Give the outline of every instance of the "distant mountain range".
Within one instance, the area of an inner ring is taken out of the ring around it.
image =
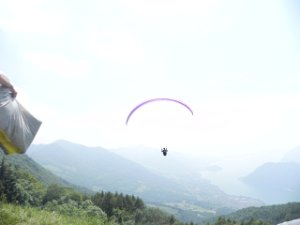
[[[69,182],[89,188],[95,191],[107,191],[120,192],[128,194],[135,194],[139,195],[143,192],[143,197],[147,200],[155,199],[159,197],[163,199],[176,198],[183,192],[183,189],[177,188],[174,183],[167,181],[162,177],[150,172],[145,168],[116,154],[102,148],[90,148],[85,146],[64,141],[58,141],[48,145],[40,145],[32,146],[28,153],[29,156],[46,168]],[[166,194],[161,196],[162,191]]]
[[[300,147],[297,147],[285,154],[281,162],[270,162],[262,165],[245,177],[240,179],[248,186],[243,185],[245,195],[260,199],[268,204],[280,204],[300,200],[300,174],[299,170],[300,154]],[[199,174],[207,171],[212,174],[224,170],[217,164],[211,164],[211,162],[198,156],[186,154],[170,152],[169,157],[170,160],[167,160],[163,157],[157,157],[160,151],[144,147],[131,148],[113,149],[113,151],[129,159],[142,164],[144,166],[153,171],[178,180],[186,184],[197,183],[195,178],[199,178]]]
[[[245,197],[227,195],[208,181],[201,178],[195,167],[184,165],[184,160],[179,160],[180,156],[172,155],[165,157],[159,154],[153,158],[144,159],[144,165],[115,153],[122,150],[109,151],[100,147],[89,147],[61,140],[50,144],[44,145],[32,145],[28,151],[29,156],[44,167],[69,182],[97,191],[105,190],[103,191],[119,192],[138,195],[149,204],[158,205],[166,210],[176,211],[178,217],[182,217],[188,213],[197,217],[211,216],[217,214],[228,213],[232,211],[250,206],[261,206],[263,203],[257,200]],[[141,148],[140,151],[145,150]]]
[[[263,164],[251,173],[245,177],[240,179],[252,187],[255,191],[257,197],[269,203],[283,203],[293,201],[300,201],[300,147],[299,147],[292,150],[286,154],[283,158],[281,162],[271,162]]]

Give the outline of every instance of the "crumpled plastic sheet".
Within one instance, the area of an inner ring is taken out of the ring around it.
[[[10,89],[2,86],[0,86],[0,146],[6,154],[20,153],[19,154],[25,153],[28,147],[29,147],[37,133],[42,123],[27,111],[16,99],[12,97]]]

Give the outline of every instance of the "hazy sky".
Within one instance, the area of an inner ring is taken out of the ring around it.
[[[281,149],[289,149],[300,145],[300,51],[300,3],[295,0],[251,0],[247,1],[235,0],[220,1],[216,0],[113,0],[109,1],[91,0],[84,1],[38,0],[0,0],[0,34],[4,36],[5,46],[11,46],[0,50],[1,59],[6,59],[0,63],[0,69],[6,73],[19,91],[18,100],[43,123],[33,143],[48,143],[58,139],[64,139],[90,146],[99,146],[110,148],[138,145],[152,146],[158,148],[166,146],[177,151],[194,151],[204,154],[212,154],[253,153]],[[150,104],[136,112],[127,127],[125,123],[127,115],[133,107],[142,101],[158,97],[178,98],[188,104],[194,110],[194,116],[181,106],[167,102]]]

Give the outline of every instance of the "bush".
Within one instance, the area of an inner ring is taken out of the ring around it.
[[[106,215],[102,210],[102,209],[94,205],[90,200],[86,200],[79,204],[76,201],[68,199],[66,202],[63,202],[55,200],[49,202],[45,205],[44,209],[48,211],[54,211],[58,213],[70,216],[79,216],[83,218],[91,217],[95,217],[100,218],[104,220],[108,220]]]

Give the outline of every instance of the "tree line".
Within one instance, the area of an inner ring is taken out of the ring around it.
[[[111,221],[116,224],[145,225],[183,225],[187,224],[179,221],[172,215],[170,215],[156,208],[146,207],[142,199],[136,196],[119,193],[105,192],[104,191],[91,194],[84,194],[74,190],[73,188],[63,186],[56,184],[45,185],[29,173],[21,169],[10,164],[3,158],[0,162],[0,202],[2,202],[31,207],[36,207],[45,210],[71,216],[92,217],[100,218],[104,221]]]
[[[249,221],[253,220],[253,218],[261,220],[261,221],[265,221],[271,224],[276,224],[300,218],[300,203],[298,202],[290,202],[290,203],[275,205],[256,207],[251,207],[244,209],[239,210],[235,212],[228,216],[229,218],[237,220]]]

